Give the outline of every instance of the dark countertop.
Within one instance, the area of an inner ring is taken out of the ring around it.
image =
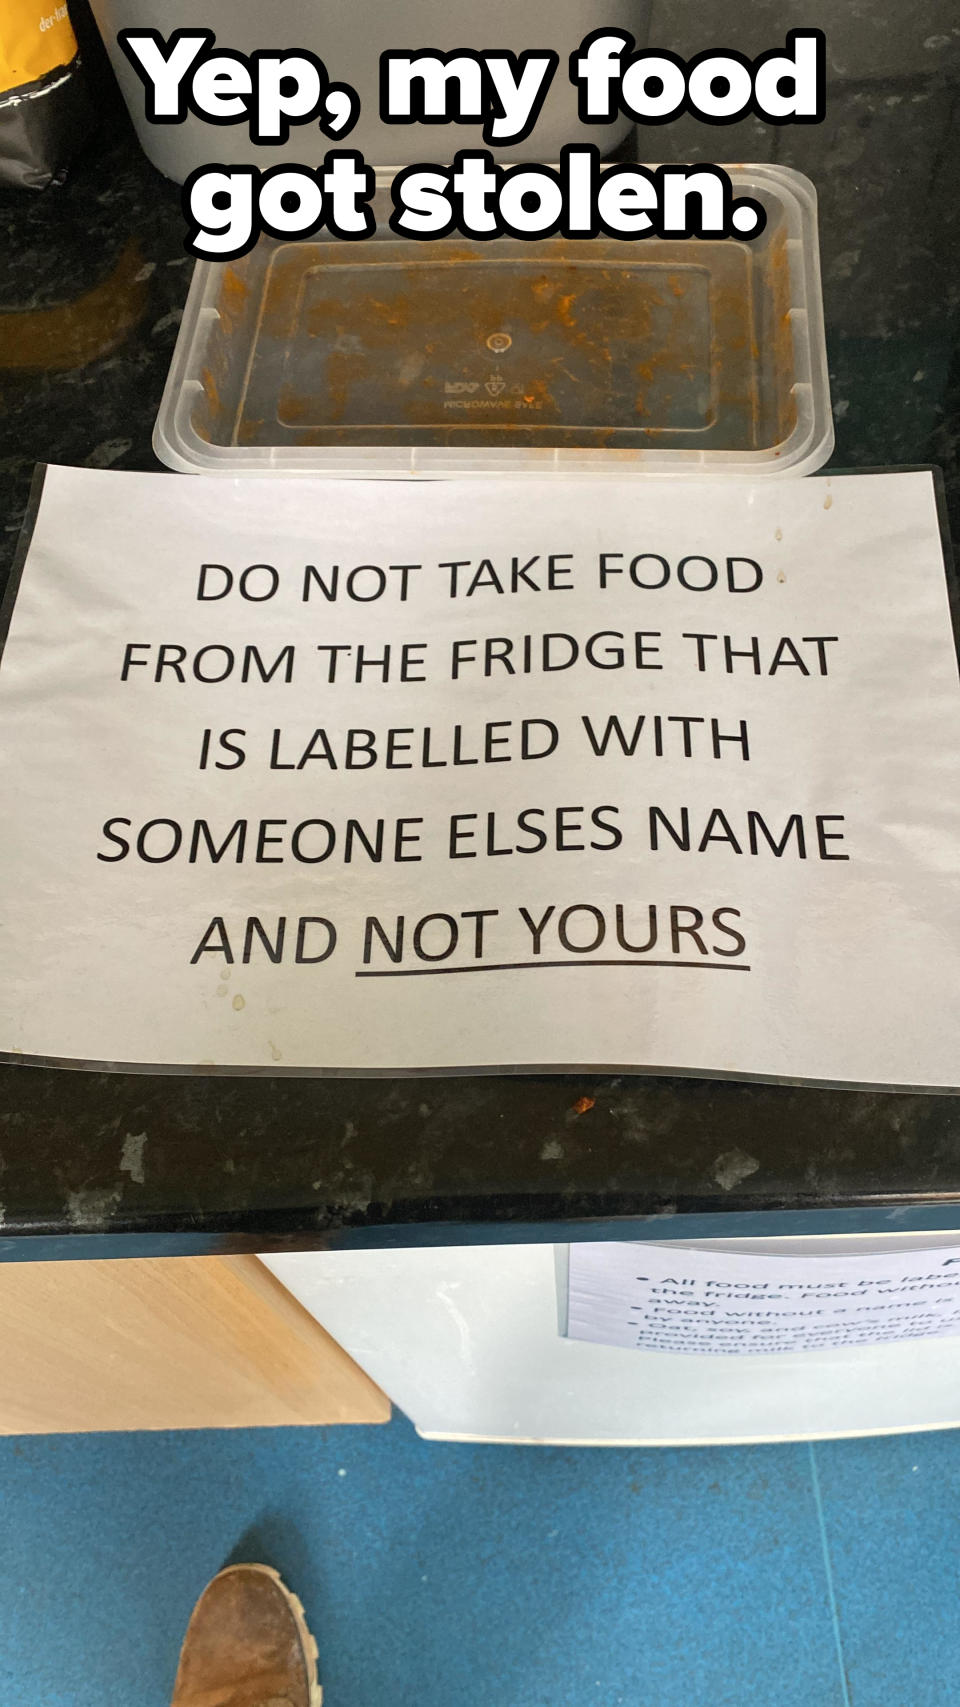
[[[948,1097],[830,1091],[676,1079],[561,1077],[358,1081],[113,1075],[0,1066],[0,1256],[129,1255],[370,1243],[429,1243],[626,1235],[642,1227],[648,1236],[960,1226],[960,1100]],[[857,0],[836,0],[847,37],[861,27],[869,39],[862,55],[838,34],[825,124],[771,133],[753,120],[724,133],[685,121],[640,142],[641,158],[779,159],[804,169],[818,185],[837,468],[933,463],[943,468],[954,535],[960,539],[960,198],[960,43],[952,0],[920,0],[897,10],[897,46],[883,54]],[[189,278],[177,192],[144,161],[123,117],[111,113],[64,185],[40,195],[0,193],[0,576],[8,566],[37,460],[138,469],[156,468],[149,441]],[[783,19],[770,22],[765,4],[761,47],[782,39]],[[859,82],[844,74],[863,58],[871,74]]]

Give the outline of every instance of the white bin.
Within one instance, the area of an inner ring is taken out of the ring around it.
[[[294,127],[287,145],[259,148],[251,142],[245,125],[212,126],[191,115],[180,125],[153,125],[144,117],[144,88],[115,40],[120,28],[157,27],[166,38],[175,28],[213,28],[218,46],[246,53],[259,49],[309,49],[323,60],[332,79],[350,84],[361,97],[362,114],[342,145],[358,149],[370,165],[395,168],[413,160],[447,160],[456,148],[485,147],[479,126],[383,126],[378,117],[379,54],[385,49],[503,49],[554,48],[561,61],[536,128],[524,142],[499,151],[504,160],[553,160],[563,144],[592,141],[609,154],[629,130],[628,120],[606,126],[584,126],[578,119],[576,93],[567,76],[567,57],[588,33],[602,26],[625,30],[645,46],[650,0],[550,0],[540,5],[523,5],[511,0],[406,0],[400,5],[381,0],[217,0],[199,7],[196,0],[92,0],[92,8],[146,154],[161,171],[180,183],[193,169],[208,163],[273,165],[285,159],[316,167],[331,144],[315,126]]]

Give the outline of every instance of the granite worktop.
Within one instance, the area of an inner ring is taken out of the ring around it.
[[[496,1077],[371,1081],[106,1074],[0,1066],[0,1257],[44,1257],[534,1238],[923,1228],[960,1226],[960,1099],[642,1077]],[[725,133],[684,120],[639,142],[640,157],[780,160],[804,169],[818,186],[837,468],[933,463],[942,468],[955,536],[960,528],[960,124],[960,43],[952,0],[924,0],[898,9],[889,34],[872,27],[887,7],[837,0],[826,123],[773,133],[751,120]],[[107,98],[102,124],[64,183],[40,195],[0,194],[0,579],[8,568],[37,461],[136,469],[156,468],[150,437],[190,275],[178,191],[144,161],[123,114]],[[757,43],[719,40],[757,52],[797,19],[765,3],[754,8]],[[698,43],[660,40],[690,53]]]

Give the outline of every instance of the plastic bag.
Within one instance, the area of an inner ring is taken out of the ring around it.
[[[78,47],[66,5],[41,0],[2,0],[0,7],[0,184],[43,190],[58,175],[85,130],[89,114],[87,99],[79,72]]]

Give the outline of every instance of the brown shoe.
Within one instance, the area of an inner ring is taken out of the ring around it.
[[[317,1682],[317,1647],[308,1630],[300,1602],[286,1589],[276,1571],[264,1565],[238,1565],[227,1568],[212,1580],[195,1606],[182,1647],[171,1707],[320,1707],[321,1692]]]

